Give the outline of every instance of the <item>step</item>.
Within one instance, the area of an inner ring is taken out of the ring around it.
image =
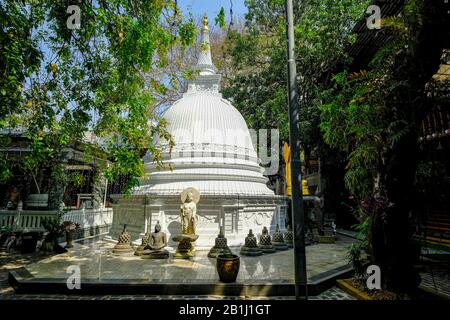
[[[426,237],[427,241],[434,243],[442,244],[446,244],[450,245],[450,239],[437,238],[437,237],[428,236]]]
[[[446,223],[450,222],[450,218],[435,218],[429,217],[427,220],[427,222],[439,222],[437,223],[441,222]]]
[[[438,230],[446,232],[450,232],[450,228],[443,227],[433,226],[426,226],[425,229],[434,230]]]
[[[450,228],[450,223],[433,222],[432,222],[429,222],[424,225],[426,226],[433,225],[433,226],[437,225],[438,226],[449,226]]]
[[[438,214],[440,215],[434,214],[430,214],[429,216],[428,214],[428,219],[434,219],[432,218],[439,219],[450,219],[450,215],[444,215]]]

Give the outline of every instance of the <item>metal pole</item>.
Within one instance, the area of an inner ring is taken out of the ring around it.
[[[109,179],[105,178],[105,189],[104,196],[103,207],[106,208],[107,194],[108,184],[108,180]]]
[[[290,137],[291,175],[292,199],[292,219],[294,238],[295,295],[298,300],[302,294],[301,289],[304,288],[304,296],[307,300],[307,280],[305,250],[304,209],[301,185],[301,168],[298,123],[298,112],[299,106],[297,92],[297,75],[294,51],[293,7],[292,0],[285,0],[286,12],[286,24],[288,63],[288,96]]]

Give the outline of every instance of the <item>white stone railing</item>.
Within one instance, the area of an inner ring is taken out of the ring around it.
[[[41,224],[42,220],[46,217],[51,217],[55,215],[56,211],[44,211],[22,210],[0,210],[0,229],[7,228],[16,231],[44,231]],[[112,223],[113,212],[112,208],[103,208],[99,209],[80,209],[68,211],[63,218],[64,221],[71,221],[75,223],[79,223],[81,229],[99,226],[111,225]]]
[[[9,210],[0,210],[0,228],[4,228],[11,229],[15,231],[43,231],[41,223],[44,218],[53,216],[56,212],[48,211],[35,211]]]
[[[74,210],[67,212],[64,216],[64,221],[71,221],[80,224],[80,229],[98,226],[108,225],[112,225],[113,216],[113,212],[112,208],[103,208],[101,209],[80,209]]]

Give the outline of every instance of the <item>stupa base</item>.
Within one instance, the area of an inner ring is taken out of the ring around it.
[[[259,246],[263,253],[263,254],[272,253],[276,252],[276,250],[271,244],[270,246],[266,245],[261,245]]]
[[[242,248],[241,246],[240,254],[244,256],[261,256],[263,253],[261,249],[259,248],[255,248],[247,247],[243,246]]]
[[[118,244],[113,248],[112,253],[118,255],[131,255],[135,253],[134,249],[131,245],[127,244]]]
[[[288,250],[288,246],[283,242],[281,243],[277,243],[273,242],[273,246],[277,251],[281,251]]]

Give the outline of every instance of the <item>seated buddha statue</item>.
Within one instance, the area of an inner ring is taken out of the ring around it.
[[[167,246],[167,238],[165,233],[161,231],[161,226],[158,221],[155,227],[155,231],[151,235],[149,243],[147,244],[141,257],[149,259],[165,259],[169,257],[169,252],[163,248]]]

